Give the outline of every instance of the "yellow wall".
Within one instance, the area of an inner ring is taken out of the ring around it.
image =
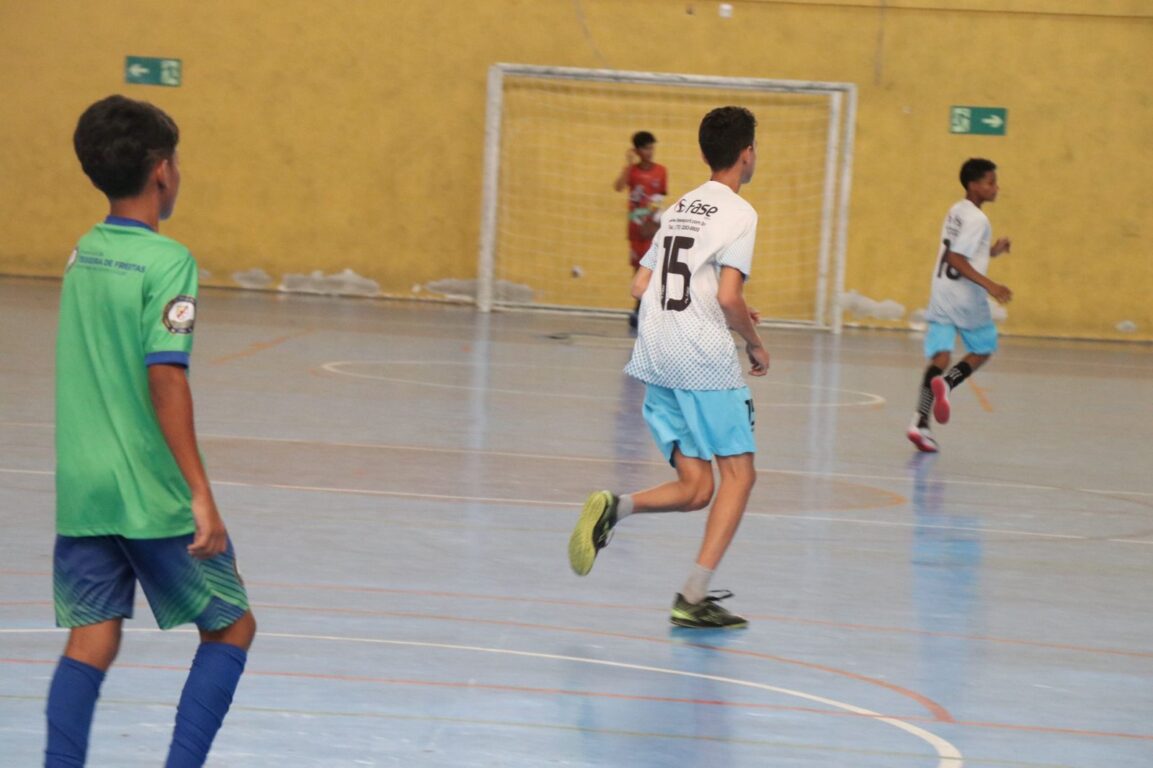
[[[478,237],[486,70],[493,61],[854,82],[861,88],[846,289],[923,307],[941,216],[961,191],[954,176],[967,156],[988,155],[1001,166],[1002,198],[988,208],[996,233],[1013,237],[1013,254],[994,264],[996,278],[1015,288],[1007,333],[1153,339],[1153,261],[1148,254],[1153,204],[1147,191],[1153,112],[1148,76],[1153,70],[1153,7],[1143,0],[734,0],[733,19],[720,19],[716,3],[687,0],[285,0],[169,0],[0,2],[0,97],[0,273],[57,275],[75,237],[104,211],[102,201],[81,176],[69,145],[75,118],[88,103],[113,91],[152,100],[181,123],[184,186],[177,215],[164,231],[186,243],[223,285],[235,271],[259,266],[272,274],[350,268],[398,294],[436,278],[474,276]],[[1007,137],[954,136],[948,133],[948,107],[957,104],[1008,107]],[[184,61],[184,85],[174,89],[123,84],[125,55],[177,57]],[[1122,319],[1138,323],[1137,334],[1113,330]]]

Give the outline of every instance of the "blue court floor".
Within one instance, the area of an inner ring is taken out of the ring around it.
[[[742,527],[713,584],[736,592],[730,606],[752,620],[744,632],[696,632],[671,628],[667,609],[695,559],[705,513],[634,516],[623,523],[587,578],[569,572],[565,546],[582,501],[591,489],[636,490],[671,478],[639,415],[643,389],[620,373],[631,346],[624,320],[506,312],[484,316],[464,307],[210,290],[201,297],[192,375],[201,443],[261,627],[244,680],[208,764],[216,768],[501,767],[1144,768],[1153,762],[1153,347],[1008,339],[991,363],[955,393],[953,422],[935,430],[943,452],[919,456],[904,437],[922,368],[918,338],[903,333],[766,331],[773,369],[752,384],[757,410],[759,480]],[[41,761],[44,696],[65,635],[53,627],[50,578],[53,531],[53,351],[58,283],[8,278],[0,287],[0,766],[25,768]],[[187,631],[159,632],[142,601],[96,711],[89,765],[98,768],[160,766],[195,636]]]

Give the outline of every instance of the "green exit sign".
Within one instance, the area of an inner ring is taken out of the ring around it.
[[[127,56],[125,62],[125,82],[130,84],[151,85],[174,87],[180,86],[182,77],[182,63],[180,59]]]
[[[1007,108],[997,107],[952,106],[950,112],[950,132],[956,134],[1005,135],[1007,124]]]

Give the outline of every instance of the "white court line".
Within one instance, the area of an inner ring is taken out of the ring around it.
[[[203,438],[312,445],[390,450],[401,450],[415,452],[477,454],[496,457],[547,461],[597,463],[601,464],[655,466],[665,467],[668,463],[661,461],[539,454],[463,448],[452,448],[357,442],[321,441],[293,438],[273,438],[212,434],[205,434]],[[1005,481],[988,481],[941,478],[939,482],[956,485],[1061,492],[1073,491],[1101,495],[1144,496],[1153,497],[1153,492],[1083,489]],[[864,480],[877,480],[903,483],[910,482],[908,477],[822,471],[758,468],[757,473]]]
[[[1147,365],[1138,365],[1130,364],[1092,361],[1088,362],[1061,360],[1060,367],[1077,367],[1088,368],[1096,370],[1102,368],[1114,368],[1153,372],[1153,364]],[[1011,356],[1013,362],[1019,361],[1036,363],[1048,366],[1052,365],[1053,361],[1051,357],[1040,357],[1022,356],[1019,351],[1014,351]],[[1133,342],[1118,342],[1122,344],[1133,344]],[[1011,338],[1005,338],[1005,342],[1010,342]]]
[[[605,396],[561,393],[537,390],[504,389],[485,386],[481,387],[465,384],[443,383],[357,372],[343,368],[344,366],[403,365],[473,367],[470,363],[453,361],[415,360],[396,360],[392,361],[334,361],[322,364],[320,368],[333,374],[366,379],[440,388],[479,391],[490,393],[576,399],[618,401],[619,395]],[[863,396],[862,400],[850,402],[756,403],[759,407],[865,407],[882,405],[887,402],[884,397],[873,393],[853,390],[801,384],[792,382],[758,381],[755,388],[750,383],[750,389],[772,386],[782,386]],[[533,365],[533,370],[579,371],[584,373],[596,371],[619,373],[619,369],[567,366]],[[523,369],[525,364],[503,363],[487,363],[488,367]]]
[[[666,668],[563,655],[464,645],[351,637],[297,634],[293,633],[263,633],[261,637],[277,637],[285,639],[328,641],[391,645],[484,653],[578,663],[691,678],[762,690],[803,699],[868,717],[904,731],[926,742],[938,754],[937,768],[962,768],[964,762],[961,753],[953,744],[931,732],[902,720],[841,701],[804,692],[746,680]]]
[[[582,502],[561,502],[545,500],[538,500],[422,493],[350,488],[264,483],[266,484],[249,483],[234,481],[212,481],[212,485],[241,487],[264,488],[298,491],[333,493],[348,495],[359,495],[434,500],[523,505],[527,506],[580,507]]]
[[[931,732],[905,721],[848,703],[806,692],[746,680],[667,668],[564,655],[476,646],[418,641],[389,640],[377,638],[266,632],[259,634],[264,639],[271,638],[411,647],[501,655],[585,664],[697,679],[755,689],[799,698],[863,716],[909,733],[927,743],[937,753],[937,768],[962,768],[964,761],[960,752],[953,744]],[[0,629],[0,634],[58,633],[63,630],[22,628],[18,629]],[[163,630],[147,628],[128,628],[128,632],[145,633],[159,633]],[[177,630],[190,635],[192,630]]]
[[[581,502],[563,502],[543,500],[419,493],[356,488],[350,488],[269,483],[252,483],[223,480],[212,480],[211,484],[215,486],[258,488],[269,488],[283,490],[374,496],[502,504],[511,504],[532,506],[577,507],[581,506]],[[22,474],[42,476],[54,476],[54,471],[0,468],[0,474]]]
[[[1153,492],[1128,491],[1122,490],[1094,489],[1075,489],[1082,492],[1096,494],[1107,495],[1153,497]]]
[[[506,458],[563,462],[667,467],[667,462],[651,460],[626,459],[500,451],[467,448],[420,446],[401,444],[315,440],[299,438],[284,438],[206,433],[200,433],[201,439],[227,440],[381,450],[400,450],[412,452],[481,455]],[[1044,491],[1065,493],[1076,492],[1095,495],[1153,497],[1153,492],[1112,489],[1092,489],[992,480],[971,480],[951,478],[936,478],[935,481],[950,485]],[[757,468],[758,473],[856,480],[883,481],[905,484],[911,480],[906,476],[768,468]],[[52,423],[16,422],[0,422],[0,427],[15,426],[52,429]]]
[[[1061,340],[1032,337],[1006,336],[1001,338],[1006,347],[1014,347],[1009,363],[1019,361],[1046,364],[1052,364],[1052,358],[1022,355],[1022,342],[1039,342],[1054,341],[1059,345],[1055,351],[1072,351]],[[1153,372],[1153,360],[1148,365],[1095,361],[1062,360],[1061,367],[1090,369],[1111,368]],[[1148,347],[1142,342],[1118,340],[1102,340],[1098,341],[1086,339],[1081,341],[1071,340],[1074,345],[1102,343],[1114,345],[1106,349],[1096,350],[1086,347],[1091,352],[1097,351],[1107,354],[1114,352],[1130,355],[1135,352],[1144,352]],[[578,343],[582,339],[593,339],[622,342],[612,348],[631,349],[635,343],[635,339],[620,337],[602,336],[576,331],[565,335]],[[786,343],[783,336],[776,336],[768,345],[771,352],[785,349],[816,353],[812,344],[796,343]],[[913,349],[920,356],[924,332],[909,329],[895,329],[907,331],[908,347],[896,348],[887,351],[903,353]],[[836,352],[840,355],[864,355],[877,353],[851,344],[855,339],[851,336],[844,336]],[[812,330],[795,328],[776,328],[759,326],[771,331],[812,334]],[[847,329],[867,334],[871,331],[866,328]],[[1030,344],[1031,349],[1036,349],[1038,344]],[[1126,344],[1129,348],[1121,349]]]
[[[1090,536],[1059,534],[1019,530],[930,524],[924,524],[913,522],[889,521],[805,515],[784,515],[769,513],[746,512],[746,516],[790,520],[843,523],[889,527],[960,531],[988,534],[1018,535],[1022,536],[1071,540],[1090,540]],[[1122,541],[1117,539],[1107,539],[1107,541]]]
[[[247,488],[264,488],[280,490],[380,497],[511,505],[539,507],[575,508],[581,506],[582,502],[565,502],[537,499],[471,496],[382,490],[333,486],[320,486],[214,480],[212,485]],[[1008,529],[985,528],[968,526],[926,525],[908,522],[802,515],[783,515],[771,513],[747,512],[745,516],[792,521],[834,522],[843,524],[964,531],[973,533],[1058,539],[1080,541],[1099,541],[1117,543],[1153,545],[1153,541],[1138,539],[1101,538],[1094,537]],[[25,470],[0,468],[0,473],[51,476],[55,472],[39,470]]]
[[[201,439],[212,439],[379,450],[400,450],[414,452],[479,455],[533,460],[665,467],[666,463],[657,461],[538,454],[515,452],[358,442],[324,441],[302,439],[244,436],[203,433]],[[214,484],[233,487],[272,488],[282,490],[482,503],[500,503],[532,506],[569,507],[579,506],[579,502],[559,502],[547,500],[416,493],[354,488],[241,482],[217,480]],[[943,530],[961,530],[974,532],[1087,541],[1091,540],[1153,546],[1152,540],[1114,538],[1102,539],[1085,536],[1056,534],[1032,531],[949,526],[920,526],[910,523],[844,518],[824,518],[812,516],[792,516],[750,512],[750,516],[796,520],[815,520],[853,524],[898,527],[938,527]],[[954,485],[1067,493],[1071,491],[1095,495],[1153,497],[1153,493],[1137,491],[1071,488],[1003,481],[985,481],[942,478],[939,482]],[[758,468],[757,473],[808,477],[909,483],[909,477],[865,474]],[[54,475],[52,471],[0,468],[0,473],[39,475]],[[38,422],[0,422],[0,426],[16,426],[51,429],[53,424]]]

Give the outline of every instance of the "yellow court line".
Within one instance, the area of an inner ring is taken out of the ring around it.
[[[209,365],[222,365],[226,363],[252,356],[257,353],[280,345],[290,340],[313,333],[312,329],[299,332],[279,337],[263,342],[254,342],[238,352],[218,357],[211,360]]]
[[[980,405],[984,411],[991,413],[995,410],[994,409],[984,390],[974,382],[971,382],[972,389],[976,395]]]

